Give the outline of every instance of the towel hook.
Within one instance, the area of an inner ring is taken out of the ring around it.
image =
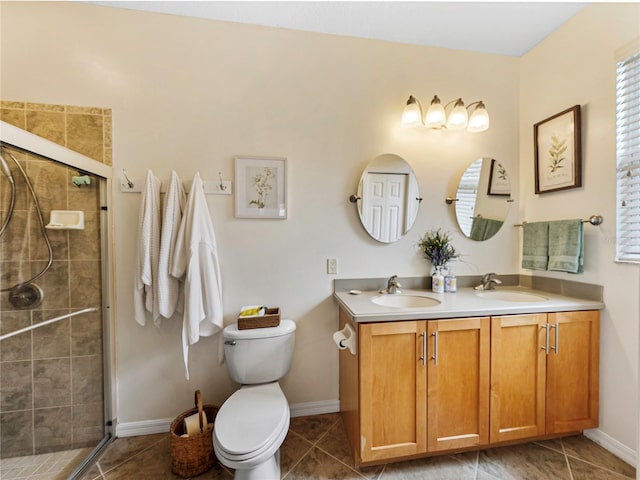
[[[131,189],[134,187],[134,183],[131,181],[127,175],[126,171],[123,167],[122,172],[122,173],[126,181],[129,188]]]
[[[220,191],[225,191],[227,187],[225,186],[223,181],[221,172],[219,172],[219,187]]]

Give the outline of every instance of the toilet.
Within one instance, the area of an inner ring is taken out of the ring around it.
[[[290,422],[290,411],[288,402],[277,381],[289,371],[292,362],[296,325],[292,320],[282,320],[278,326],[274,327],[240,330],[235,323],[223,329],[225,360],[231,378],[242,386],[225,401],[217,413],[213,435],[214,451],[219,461],[224,465],[235,470],[235,480],[280,480],[279,449],[287,434]]]

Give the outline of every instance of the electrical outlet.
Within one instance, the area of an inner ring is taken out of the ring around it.
[[[327,274],[337,274],[337,259],[333,258],[328,258],[327,261]]]

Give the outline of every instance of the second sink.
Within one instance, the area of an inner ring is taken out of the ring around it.
[[[381,306],[397,308],[423,308],[435,306],[441,303],[439,300],[424,296],[407,294],[385,294],[372,298],[372,302]]]

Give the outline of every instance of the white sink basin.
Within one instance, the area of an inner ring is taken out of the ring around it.
[[[381,306],[397,308],[423,308],[435,306],[441,303],[439,300],[424,296],[407,294],[385,294],[373,298],[371,301],[376,304]]]
[[[491,300],[495,300],[511,302],[521,302],[525,303],[532,302],[543,302],[548,300],[548,298],[540,295],[521,292],[498,290],[486,291],[475,293],[478,297]]]

